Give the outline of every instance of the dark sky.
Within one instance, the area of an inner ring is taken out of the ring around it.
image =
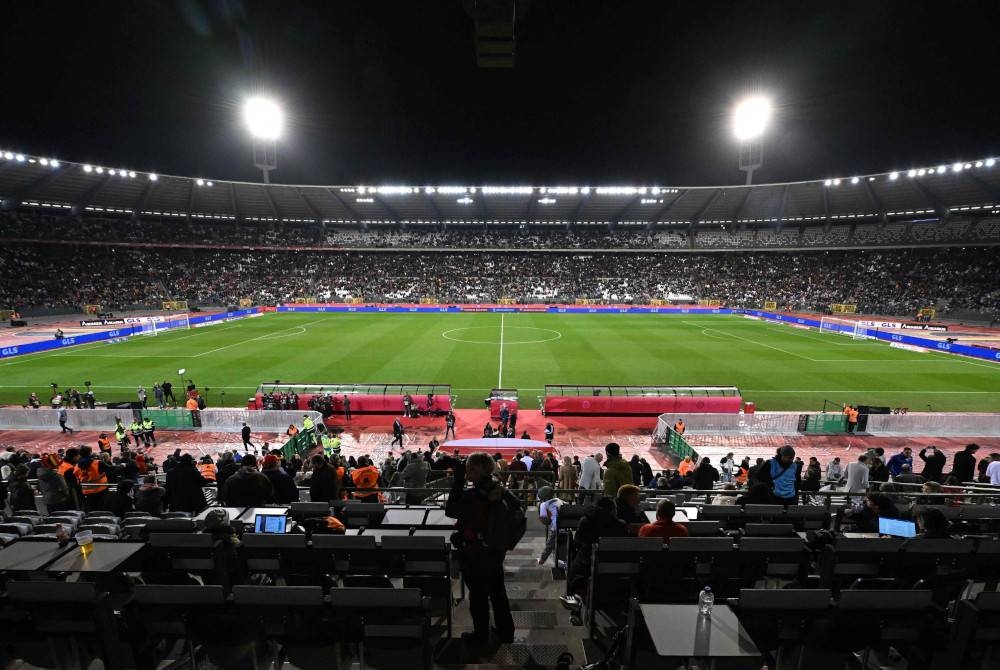
[[[0,49],[5,101],[0,106],[0,148],[116,167],[224,179],[259,179],[239,117],[239,103],[250,90],[267,90],[283,101],[290,117],[273,180],[286,183],[387,184],[493,183],[714,185],[741,182],[728,118],[735,100],[748,89],[770,92],[777,108],[757,182],[810,179],[945,163],[1000,154],[1000,2],[993,0],[835,2],[534,0],[519,23],[517,65],[513,70],[481,70],[475,64],[472,23],[459,0],[336,0],[75,2],[36,0],[5,4]]]

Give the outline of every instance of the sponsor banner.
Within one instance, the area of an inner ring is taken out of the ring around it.
[[[911,351],[921,353],[927,353],[928,349],[918,346],[904,343],[900,342],[891,342],[889,347]]]
[[[529,313],[606,314],[616,313],[625,314],[742,314],[742,311],[728,308],[705,308],[602,306],[547,306],[535,305],[513,306],[478,305],[426,306],[398,305],[336,305],[284,305],[276,307],[278,312],[351,312],[370,313],[374,312],[399,313],[483,312],[494,313]]]
[[[866,321],[862,320],[857,322],[860,326],[868,328],[889,329],[898,329],[904,326],[900,322],[880,321]]]
[[[905,322],[901,324],[901,329],[913,330],[917,330],[939,332],[945,332],[948,330],[948,326],[943,324],[935,324],[915,322]]]
[[[138,333],[141,329],[134,326],[128,326],[118,329],[83,334],[70,337],[65,337],[60,340],[46,340],[9,347],[0,348],[0,359],[21,355],[46,351],[77,345],[118,339]],[[259,308],[251,308],[243,310],[193,317],[189,319],[191,325],[213,322],[245,317],[258,313]],[[169,329],[180,325],[181,321],[166,321],[163,329]]]
[[[744,313],[744,318],[751,320],[755,320],[759,321],[762,320],[761,318],[756,316],[745,314]]]
[[[884,341],[905,343],[926,348],[932,350],[944,351],[980,359],[1000,362],[1000,352],[986,348],[931,340],[908,335],[880,331],[875,333],[874,339]],[[821,324],[820,320],[802,318],[755,310],[747,310],[752,314],[768,320],[786,323],[797,323],[815,328],[820,328]]]
[[[81,327],[108,326],[111,325],[125,325],[126,321],[124,318],[112,318],[109,319],[81,320],[79,323]]]

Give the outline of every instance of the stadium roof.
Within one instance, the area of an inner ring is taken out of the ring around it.
[[[635,185],[539,186],[517,185],[434,186],[370,185],[272,185],[151,174],[115,167],[89,165],[0,150],[0,195],[5,209],[27,208],[87,214],[127,215],[139,218],[188,217],[201,219],[353,224],[580,224],[673,225],[781,223],[785,225],[853,221],[878,221],[962,217],[1000,213],[1000,165],[992,158],[891,172],[812,181],[721,187]]]

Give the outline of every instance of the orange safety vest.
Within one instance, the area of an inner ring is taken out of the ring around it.
[[[362,497],[367,498],[373,495],[370,493],[362,493],[363,490],[369,490],[377,487],[379,475],[379,470],[374,466],[365,466],[367,467],[355,469],[351,474],[351,478],[358,490],[354,494],[355,497],[360,498]]]
[[[186,405],[186,409],[192,411],[198,410],[198,403],[196,399],[192,397],[187,400]]]
[[[286,432],[286,435],[293,437],[298,434],[299,431],[297,427],[293,425],[290,425]]]
[[[736,482],[742,484],[746,483],[748,475],[747,469],[741,467],[738,474],[734,477]]]
[[[212,463],[203,463],[198,465],[198,468],[203,478],[209,482],[216,482],[217,467]]]
[[[691,461],[683,460],[680,464],[678,469],[681,476],[685,476],[691,472],[694,468],[694,463]]]
[[[106,474],[100,471],[98,461],[94,458],[86,470],[81,469],[78,465],[74,467],[74,472],[81,484],[107,484],[108,480]],[[83,495],[90,495],[102,493],[108,489],[108,486],[83,487]]]
[[[110,440],[107,438],[99,438],[98,441],[99,450],[103,452],[111,452]]]
[[[851,423],[856,423],[858,420],[859,414],[858,410],[852,408],[848,413],[848,421]]]
[[[679,434],[683,435],[685,431],[685,425],[683,421],[677,421],[674,426],[674,431]]]
[[[65,477],[65,472],[72,469],[74,470],[77,468],[72,464],[68,463],[68,462],[64,460],[59,463],[56,470],[59,474]]]

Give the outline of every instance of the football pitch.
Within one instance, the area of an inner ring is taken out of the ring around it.
[[[0,402],[21,405],[32,390],[47,400],[50,383],[83,389],[84,380],[92,381],[98,401],[134,400],[138,384],[150,391],[154,382],[168,379],[177,385],[179,368],[208,394],[209,405],[241,406],[262,381],[294,383],[451,383],[459,408],[480,408],[491,387],[519,388],[522,407],[536,408],[545,384],[622,385],[735,385],[762,410],[820,410],[825,400],[908,408],[913,411],[1000,411],[1000,365],[941,353],[920,353],[890,348],[887,343],[858,340],[733,316],[687,314],[681,315],[474,313],[452,314],[358,313],[275,314],[113,343],[98,343],[16,358],[0,363]]]

